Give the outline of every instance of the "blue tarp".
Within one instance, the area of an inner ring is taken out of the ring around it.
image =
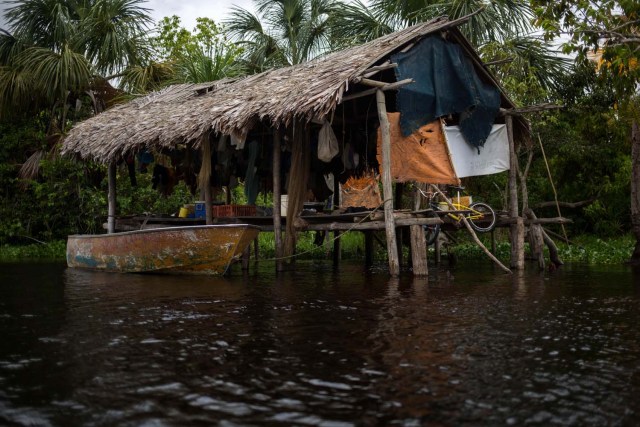
[[[419,127],[440,117],[459,113],[461,132],[468,143],[475,147],[482,147],[490,132],[500,106],[500,93],[495,86],[483,82],[476,73],[472,63],[458,44],[448,42],[438,35],[425,38],[407,52],[391,55],[392,61],[398,64],[396,71],[397,81],[412,77],[416,82],[399,89],[397,98],[398,110],[401,114],[401,131],[406,137],[416,131]]]

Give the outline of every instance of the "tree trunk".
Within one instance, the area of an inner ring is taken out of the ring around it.
[[[507,128],[509,143],[510,162],[509,179],[509,216],[514,221],[510,226],[510,241],[511,245],[510,262],[511,268],[518,270],[524,269],[524,225],[519,214],[517,180],[518,162],[514,138],[513,121],[513,117],[509,114],[505,119]]]
[[[635,265],[640,265],[640,131],[638,122],[634,120],[632,124],[631,142],[632,144],[632,165],[631,188],[631,214],[632,230],[636,240],[634,251],[629,262]]]

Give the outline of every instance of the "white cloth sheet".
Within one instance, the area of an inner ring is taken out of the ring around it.
[[[471,176],[476,176],[493,174],[509,170],[510,166],[508,137],[506,125],[500,124],[498,125],[493,125],[492,130],[484,146],[480,148],[480,152],[478,155],[478,149],[467,143],[462,135],[458,126],[445,126],[445,133],[447,142],[456,174],[460,178]]]

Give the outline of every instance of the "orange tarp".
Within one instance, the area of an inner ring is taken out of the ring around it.
[[[392,180],[396,182],[403,182],[412,181],[437,184],[459,184],[459,180],[456,176],[451,162],[440,122],[436,120],[419,128],[416,132],[407,137],[402,136],[400,125],[400,113],[387,113],[390,125],[391,149],[391,170]],[[382,138],[380,129],[378,129],[377,150],[377,160],[382,166],[381,151]]]

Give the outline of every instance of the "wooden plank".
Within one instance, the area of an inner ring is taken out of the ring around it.
[[[382,230],[386,230],[386,221],[366,221],[368,222],[356,223],[335,222],[327,223],[315,223],[302,225],[296,228],[297,231],[333,231],[337,230],[346,231]],[[443,222],[437,218],[407,218],[394,221],[395,227],[399,227],[415,225],[427,225],[440,224]],[[396,247],[395,243],[393,246]]]
[[[395,223],[393,213],[393,197],[391,171],[390,127],[387,115],[385,94],[382,89],[377,89],[376,96],[378,113],[382,138],[382,165],[383,171],[382,176],[386,235],[388,259],[390,274],[393,278],[399,276],[400,270],[397,248],[396,244]]]

